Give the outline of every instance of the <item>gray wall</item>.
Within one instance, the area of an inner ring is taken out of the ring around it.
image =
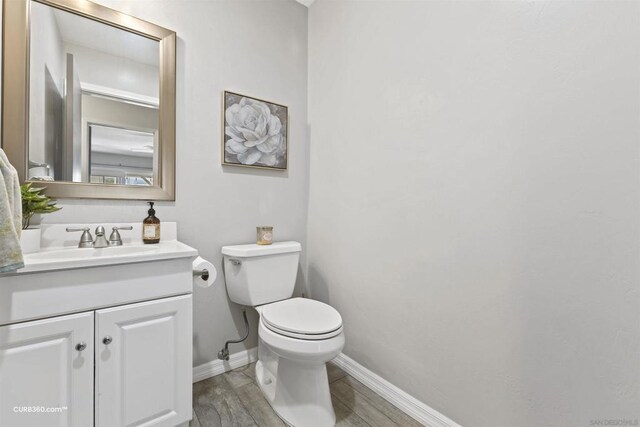
[[[640,2],[541,1],[396,1],[317,1],[309,10],[309,78],[311,166],[308,241],[308,279],[313,295],[333,304],[344,316],[347,355],[464,426],[586,426],[595,419],[640,419],[640,207],[639,150]]]
[[[177,31],[177,201],[156,203],[155,209],[160,220],[178,222],[179,239],[201,251],[201,256],[212,261],[220,271],[216,285],[207,289],[196,288],[194,292],[194,366],[213,360],[226,340],[237,337],[243,328],[240,308],[228,300],[221,268],[221,245],[255,242],[255,225],[273,224],[276,238],[298,240],[305,245],[308,178],[307,95],[307,9],[293,0],[275,1],[135,1],[105,1],[100,3]],[[290,107],[290,159],[288,172],[253,170],[221,167],[221,96],[224,89],[278,102]],[[148,207],[144,202],[122,201],[61,200],[63,210],[44,219],[44,223],[141,221],[146,217]],[[256,346],[256,316],[251,312],[252,334],[244,347]],[[231,353],[244,349],[242,345],[232,345]]]

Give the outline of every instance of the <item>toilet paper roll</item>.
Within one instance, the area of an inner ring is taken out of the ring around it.
[[[215,281],[217,276],[217,271],[213,264],[206,260],[198,256],[192,263],[193,269],[193,282],[194,284],[204,288],[210,287]]]

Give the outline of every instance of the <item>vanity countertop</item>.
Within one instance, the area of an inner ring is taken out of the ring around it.
[[[1,274],[0,277],[19,274],[92,267],[126,264],[184,258],[192,258],[198,255],[197,250],[177,240],[177,224],[173,222],[163,222],[161,229],[161,241],[156,244],[143,244],[141,239],[142,231],[141,224],[114,223],[96,224],[57,224],[45,225],[41,226],[42,238],[42,246],[41,251],[24,255],[25,267],[12,273]],[[66,227],[78,228],[89,227],[92,233],[98,225],[103,225],[108,234],[113,226],[133,226],[132,231],[121,231],[123,245],[103,248],[78,248],[79,233],[66,233]]]
[[[146,245],[142,244],[132,244],[124,246],[102,248],[98,249],[90,248],[59,248],[42,251],[24,256],[25,267],[19,270],[15,274],[101,266],[164,260],[171,259],[193,257],[199,255],[197,250],[183,243],[175,241],[162,241],[157,244]]]

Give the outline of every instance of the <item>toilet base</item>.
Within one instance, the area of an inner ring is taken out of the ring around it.
[[[256,365],[256,380],[266,399],[280,418],[289,425],[295,427],[331,427],[335,425],[336,419],[331,399],[326,363],[338,355],[344,346],[344,333],[341,329],[336,335],[328,339],[314,340],[296,339],[276,333],[265,327],[261,316],[258,329],[258,361]]]
[[[264,366],[273,365],[270,360],[265,363],[260,359],[256,364],[256,376],[257,382],[266,399],[280,418],[288,425],[294,427],[331,427],[335,425],[336,419],[332,404],[326,368],[324,363],[317,365],[302,364],[281,358],[277,358],[277,376]]]

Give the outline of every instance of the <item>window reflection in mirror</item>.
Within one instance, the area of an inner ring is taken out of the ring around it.
[[[89,183],[152,186],[158,172],[159,84],[159,45],[157,41],[37,2],[31,2],[29,126],[29,179],[81,182]]]
[[[155,133],[131,129],[112,127],[96,124],[89,124],[90,153],[89,172],[90,182],[103,184],[138,185],[144,185],[153,186],[153,158],[155,142]]]

